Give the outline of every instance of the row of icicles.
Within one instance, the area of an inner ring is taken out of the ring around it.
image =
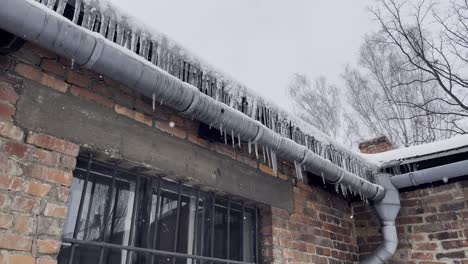
[[[280,116],[279,112],[266,106],[262,99],[247,95],[245,87],[235,87],[235,85],[225,81],[221,81],[181,58],[162,46],[158,41],[152,39],[150,33],[133,30],[122,21],[117,21],[115,15],[111,16],[105,15],[94,7],[87,4],[82,0],[71,1],[67,0],[35,0],[64,16],[66,6],[74,8],[73,16],[68,18],[74,23],[92,31],[97,32],[111,41],[130,50],[176,77],[195,86],[202,92],[218,100],[260,122],[280,135],[291,139],[297,143],[303,145],[316,154],[330,161],[340,167],[367,180],[372,181],[372,171],[355,158],[334,148],[333,146],[328,144],[324,145],[313,137],[304,133],[287,119]],[[248,142],[249,155],[254,153],[257,160],[263,159],[264,163],[271,167],[275,175],[278,170],[276,152],[265,146],[259,146],[255,143]],[[220,133],[224,138],[225,144],[241,147],[241,137],[233,131],[227,131],[220,126]],[[350,194],[357,195],[345,186],[337,186],[337,192],[341,191],[344,196]],[[303,180],[302,167],[295,161],[296,176],[299,180]],[[156,98],[153,95],[153,109]],[[232,139],[228,143],[228,137]],[[258,154],[261,147],[261,155]]]

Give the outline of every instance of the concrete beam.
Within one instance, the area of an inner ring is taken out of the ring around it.
[[[15,119],[18,126],[37,132],[41,132],[69,140],[80,145],[84,148],[106,154],[110,156],[150,167],[168,177],[175,180],[181,180],[192,185],[198,185],[280,208],[293,212],[294,208],[292,184],[272,177],[255,170],[244,164],[175,137],[116,114],[113,110],[73,96],[53,91],[34,82],[25,80],[17,106]]]

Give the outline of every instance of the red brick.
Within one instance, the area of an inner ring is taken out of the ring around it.
[[[76,158],[74,157],[66,156],[62,156],[60,160],[60,162],[61,166],[62,166],[69,169],[75,169],[76,165]]]
[[[142,113],[138,112],[135,111],[123,106],[116,104],[114,106],[115,112],[121,115],[123,115],[142,123],[148,126],[152,126],[152,119],[148,116]]]
[[[22,190],[24,181],[21,177],[12,176],[0,175],[0,189],[5,189],[13,191],[18,191]]]
[[[43,59],[41,62],[40,67],[44,70],[55,74],[61,77],[65,77],[65,73],[66,67],[58,62],[59,61],[47,59]]]
[[[24,135],[22,129],[8,122],[4,122],[0,121],[0,136],[16,140],[21,141]]]
[[[60,92],[66,92],[68,88],[68,84],[64,82],[64,81],[57,78],[48,74],[44,73],[40,70],[29,65],[23,64],[18,64],[15,69],[17,73],[27,78],[38,82],[44,85],[54,89]]]
[[[233,159],[236,159],[236,152],[230,146],[222,144],[215,144],[214,149],[216,152],[229,157]]]
[[[442,241],[442,247],[445,249],[451,249],[464,248],[468,248],[468,239],[464,240],[460,240],[446,241]]]
[[[259,165],[259,169],[263,172],[269,174],[273,176],[276,176],[273,171],[273,169],[268,166],[264,164],[260,163]]]
[[[44,213],[45,216],[57,218],[61,218],[65,219],[67,214],[67,207],[65,206],[60,206],[56,204],[50,203],[48,203],[45,208]]]
[[[46,195],[49,191],[51,187],[49,184],[44,184],[32,181],[30,181],[26,189],[26,193],[30,194],[30,195],[42,197]]]
[[[66,187],[57,187],[57,200],[62,202],[67,203],[69,198],[70,192],[70,188]]]
[[[0,100],[6,102],[10,104],[16,104],[17,98],[18,100],[18,95],[13,88],[7,87],[6,84],[2,83],[0,83]]]
[[[414,252],[416,253],[412,253],[411,256],[412,259],[425,260],[433,260],[434,258],[434,257],[433,253],[423,252]]]
[[[21,251],[30,251],[32,247],[32,238],[30,237],[19,235],[10,234],[4,233],[0,233],[0,248],[5,249]]]
[[[47,239],[49,240],[37,240],[37,244],[38,252],[44,254],[55,254],[59,252],[61,244],[61,242],[56,240],[51,240]]]
[[[51,150],[53,150],[65,154],[73,156],[77,156],[79,152],[79,146],[70,142],[60,139],[48,135],[42,134],[37,134],[30,132],[27,139],[27,143],[28,143]]]
[[[7,142],[3,147],[3,149],[9,154],[18,157],[23,158],[26,154],[28,150],[27,146],[23,144],[15,142]]]
[[[5,155],[1,153],[0,154],[0,175],[12,175],[12,176],[16,175],[20,175],[22,172],[18,165],[19,164],[15,161],[10,159]]]
[[[10,201],[9,202],[9,197],[5,194],[0,193],[0,208],[4,208],[4,207],[8,206]]]
[[[19,196],[16,196],[13,201],[12,205],[11,206],[12,210],[14,210],[26,212],[31,212],[39,206],[39,202],[37,200]]]
[[[58,166],[60,163],[60,154],[58,154],[58,153],[40,149],[36,149],[34,153],[34,157],[35,156],[37,161],[43,164],[53,166]]]
[[[414,249],[419,250],[425,250],[429,251],[436,250],[438,248],[438,244],[436,243],[431,243],[427,242],[429,243],[418,243],[414,245]],[[412,242],[411,240],[410,242]]]
[[[170,122],[164,121],[155,121],[156,127],[160,130],[164,132],[168,133],[174,136],[184,139],[186,138],[187,134],[185,131],[186,130],[182,130],[175,126],[171,127]]]
[[[8,56],[2,55],[0,55],[0,69],[3,70],[8,70],[11,64],[11,60]],[[2,263],[1,260],[0,263]]]
[[[73,181],[73,177],[71,173],[69,172],[65,172],[60,170],[37,165],[29,164],[24,170],[24,175],[27,176],[38,179],[54,183],[63,184],[61,185],[69,186],[71,185]]]
[[[76,96],[78,96],[94,102],[107,107],[112,107],[113,103],[111,100],[100,95],[94,93],[86,89],[78,87],[73,85],[71,89],[71,93]]]
[[[41,257],[38,259],[37,260],[36,264],[57,264],[57,260],[54,259],[49,257]]]
[[[33,216],[21,215],[16,215],[15,218],[13,230],[21,234],[26,235],[33,233],[35,230],[35,225],[36,221],[34,217]]]
[[[9,229],[11,226],[13,222],[13,218],[12,215],[0,213],[0,229]]]
[[[13,116],[14,115],[16,110],[15,107],[9,104],[0,103],[0,120],[4,120],[11,121]]]
[[[90,77],[72,70],[71,69],[68,73],[68,76],[67,81],[72,84],[82,87],[90,87],[92,81],[91,81]]]
[[[8,264],[34,264],[35,262],[35,258],[31,256],[21,255],[12,255],[8,256]]]

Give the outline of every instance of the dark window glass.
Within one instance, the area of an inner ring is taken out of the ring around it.
[[[150,177],[121,169],[115,165],[103,163],[80,157],[74,175],[67,219],[64,228],[64,241],[58,259],[60,264],[71,263],[79,264],[92,263],[122,263],[196,264],[202,262],[189,256],[200,256],[217,258],[217,261],[203,261],[203,263],[226,263],[226,259],[250,263],[257,262],[257,228],[258,223],[256,209],[228,199],[154,177]],[[157,252],[142,252],[142,248],[158,250]],[[186,256],[173,256],[172,252],[186,254]]]

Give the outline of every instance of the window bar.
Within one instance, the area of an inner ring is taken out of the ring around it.
[[[84,233],[84,240],[87,240],[88,235],[89,231],[89,221],[92,209],[93,201],[94,201],[94,197],[96,186],[96,177],[93,177],[92,185],[91,190],[88,206],[87,215],[86,213],[85,227],[83,231]]]
[[[200,255],[203,256],[205,235],[205,230],[206,212],[208,203],[206,202],[208,197],[204,196],[203,205],[202,217],[201,224],[201,237],[200,242],[201,240],[200,247]],[[200,260],[200,264],[202,264],[204,260]]]
[[[215,229],[214,231],[215,225],[215,207],[216,197],[214,193],[212,193],[212,205],[211,216],[212,214],[211,220],[212,220],[210,224],[211,224],[211,230],[210,251],[210,257],[213,257],[214,255],[214,237]]]
[[[109,237],[108,241],[112,241],[113,235],[114,234],[115,222],[116,213],[114,213],[112,218],[111,221],[111,225],[110,230]],[[120,192],[120,190],[117,186],[116,189],[114,201],[114,205],[112,210],[115,212],[117,211],[117,207],[118,199]],[[110,259],[109,258],[110,251],[107,251],[106,254],[106,258],[104,259],[107,259],[106,263],[109,263]]]
[[[84,204],[84,200],[86,193],[89,177],[90,172],[92,163],[92,156],[90,153],[89,158],[87,165],[87,169],[85,179],[83,186],[82,194],[81,194],[79,207],[77,215],[77,222],[76,222],[73,234],[73,238],[75,238],[76,240],[81,224],[81,217],[83,209]],[[71,251],[74,252],[74,250]]]
[[[258,208],[255,207],[254,209],[255,219],[255,258],[254,262],[257,263],[259,263],[259,230],[258,219],[259,211],[258,213]]]
[[[156,246],[158,234],[158,228],[159,212],[160,206],[161,186],[161,178],[158,177],[157,180],[157,195],[155,212],[154,231],[154,233],[151,247],[155,249],[156,249]],[[153,264],[154,262],[154,255],[151,255],[151,262],[149,263]]]
[[[198,227],[198,222],[199,204],[199,197],[200,191],[198,188],[196,192],[195,203],[195,208],[194,227],[194,236],[193,241],[192,254],[195,255],[197,254],[197,248],[198,244],[197,241],[198,231],[197,233]],[[196,264],[196,259],[195,262]]]
[[[114,195],[115,183],[116,182],[117,166],[115,166],[112,173],[112,179],[111,192],[106,201],[106,207],[105,205],[106,210],[105,212],[103,224],[104,224],[101,234],[102,240],[105,242],[109,242],[109,241],[111,234],[106,238],[106,234],[105,232],[107,228],[108,223],[108,219],[110,215],[111,211],[111,201]],[[105,248],[101,247],[99,262],[99,264],[105,263],[104,262],[104,254]],[[117,201],[117,199],[115,199],[115,204]],[[112,226],[111,229],[113,229]]]
[[[231,199],[229,195],[228,197],[227,214],[227,260],[231,259],[230,258],[230,217]],[[228,262],[229,264],[229,261]]]
[[[149,248],[151,247],[150,242],[151,244],[151,208],[152,202],[153,182],[153,177],[149,177],[147,180],[148,182],[146,186],[146,196],[149,199],[145,199],[146,205],[146,209],[145,207],[146,212],[145,216],[146,226],[146,234],[145,245],[148,249]]]
[[[243,262],[244,260],[244,241],[245,223],[244,225],[245,219],[245,206],[243,200],[241,203],[242,210],[241,208],[241,234],[240,239],[242,248],[240,252],[240,258]]]
[[[130,246],[134,246],[135,237],[136,219],[138,212],[138,207],[139,203],[138,202],[139,198],[140,178],[140,173],[138,173],[136,179],[136,183],[135,188],[133,205],[132,212],[131,223],[129,240],[129,244]],[[126,264],[128,264],[131,262],[132,256],[133,251],[128,251],[127,249],[127,255]]]
[[[179,231],[180,227],[180,222],[181,204],[181,199],[182,185],[179,181],[178,190],[178,199],[177,203],[178,205],[177,207],[176,222],[175,234],[173,248],[173,252],[177,252],[178,240]],[[173,263],[177,262],[176,261],[176,259],[174,256],[173,258]]]
[[[77,244],[72,243],[71,246],[71,250],[70,255],[68,260],[68,264],[73,264],[74,259],[75,249],[77,245]]]

